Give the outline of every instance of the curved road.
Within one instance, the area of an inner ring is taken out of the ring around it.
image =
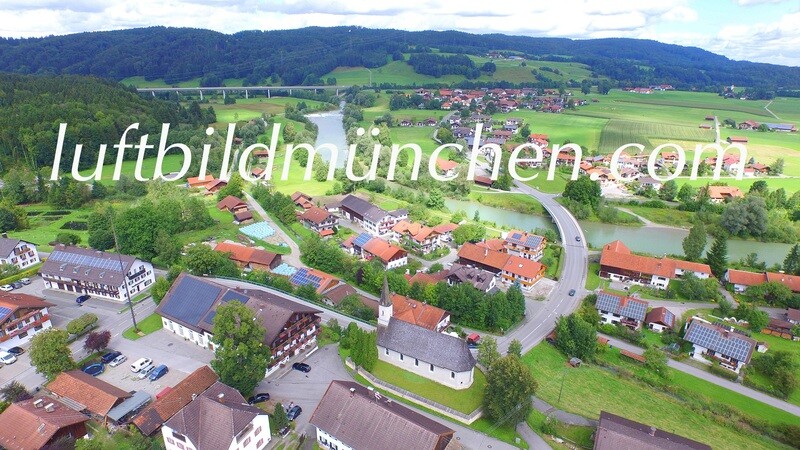
[[[544,339],[553,328],[559,316],[571,314],[580,304],[580,300],[588,293],[584,288],[586,280],[588,263],[588,250],[583,232],[574,216],[563,206],[555,200],[555,196],[538,191],[523,183],[515,181],[516,191],[529,195],[537,199],[548,212],[555,223],[562,240],[564,266],[558,282],[550,294],[543,307],[532,313],[529,307],[523,325],[498,340],[498,347],[504,352],[512,339],[518,339],[522,344],[523,352],[527,352]],[[575,289],[577,293],[573,296],[567,295],[571,289]],[[580,242],[575,238],[580,236]]]

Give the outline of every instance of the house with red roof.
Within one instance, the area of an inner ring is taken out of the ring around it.
[[[404,250],[380,238],[371,238],[362,248],[363,257],[367,260],[378,259],[384,266],[387,270],[407,265],[407,252]]]
[[[36,334],[52,327],[51,319],[49,313],[48,308],[55,305],[35,296],[27,294],[7,292],[0,292],[0,345],[4,348],[9,348],[25,344]]]
[[[47,397],[38,397],[10,404],[0,416],[0,447],[10,450],[23,450],[53,448],[62,448],[56,444],[65,439],[76,440],[81,438],[87,434],[86,422],[91,418],[76,411],[60,401]]]
[[[726,201],[738,198],[742,198],[745,196],[738,187],[732,186],[707,186],[707,192],[709,197],[712,203],[722,203]]]
[[[234,214],[248,209],[248,204],[239,198],[231,195],[230,194],[216,204],[217,208],[221,211],[226,210],[229,212]]]
[[[335,229],[338,225],[338,218],[325,209],[313,206],[304,211],[299,217],[300,222],[306,227],[316,232],[322,237],[330,236],[335,233]]]
[[[426,226],[420,223],[401,220],[392,228],[392,239],[400,243],[406,248],[410,250],[424,255],[432,252],[440,247],[440,235],[434,228]]]
[[[645,323],[648,329],[661,333],[668,330],[672,331],[674,329],[676,321],[676,316],[665,307],[656,307],[647,313],[645,320]]]
[[[777,282],[785,286],[795,293],[800,293],[800,276],[776,272],[754,272],[732,269],[728,269],[724,277],[725,281],[732,284],[735,292],[744,292],[748,287],[755,286],[768,282]]]
[[[458,166],[458,163],[454,161],[437,158],[436,163],[437,169],[440,175],[447,177],[451,177],[456,175]]]
[[[219,252],[228,254],[229,258],[237,264],[242,270],[247,271],[256,270],[269,271],[275,268],[281,264],[281,255],[261,249],[243,245],[230,241],[224,241],[216,245],[214,250]]]
[[[655,287],[659,289],[666,289],[670,280],[681,276],[689,271],[702,280],[712,276],[710,267],[705,264],[673,259],[665,257],[659,258],[633,254],[630,249],[620,241],[616,240],[604,246],[601,254],[599,275],[601,278]]]
[[[519,283],[521,288],[529,291],[544,275],[546,267],[538,262],[502,251],[490,248],[491,244],[484,243],[476,244],[466,242],[458,252],[459,263],[468,266],[480,268],[499,276],[502,281],[508,284]],[[498,240],[502,247],[505,241]]]

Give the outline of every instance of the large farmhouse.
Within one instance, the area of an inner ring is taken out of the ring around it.
[[[152,265],[135,257],[71,246],[57,245],[41,267],[40,274],[44,281],[45,288],[78,294],[85,294],[110,300],[125,302],[139,293],[156,281]]]
[[[601,253],[599,277],[616,281],[625,281],[637,284],[651,286],[661,289],[666,289],[670,280],[689,272],[702,279],[711,278],[711,268],[706,264],[697,263],[673,259],[665,257],[658,258],[633,254],[621,241],[617,240],[605,245]]]
[[[716,325],[698,317],[693,317],[687,321],[684,339],[693,344],[693,350],[690,355],[696,359],[703,361],[708,358],[718,361],[721,365],[739,374],[742,367],[749,363],[753,352],[756,346],[756,341],[745,335],[740,333],[735,330]]]
[[[29,242],[17,239],[9,239],[5,232],[0,239],[0,264],[7,264],[15,266],[19,269],[26,269],[41,261],[36,246]]]

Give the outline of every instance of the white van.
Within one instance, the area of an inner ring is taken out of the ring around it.
[[[131,371],[135,373],[140,371],[143,368],[151,364],[152,363],[152,359],[148,358],[142,358],[138,360],[131,364]]]

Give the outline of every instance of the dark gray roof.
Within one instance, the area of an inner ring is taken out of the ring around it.
[[[596,309],[606,311],[628,318],[640,321],[644,321],[649,303],[645,301],[629,297],[625,297],[605,292],[600,292],[597,296]]]
[[[349,209],[356,213],[361,215],[365,215],[370,209],[374,207],[371,203],[361,198],[351,194],[342,199],[340,203],[340,207]]]
[[[511,243],[531,248],[535,248],[540,245],[544,238],[538,235],[521,232],[515,230],[508,234],[505,240]]]
[[[252,422],[256,416],[267,414],[258,408],[248,405],[240,393],[234,389],[220,382],[216,382],[167,421],[165,425],[188,438],[197,448],[205,450],[228,450],[235,437],[244,430],[246,426]]]
[[[20,239],[0,238],[0,257],[5,257],[10,255],[13,251],[16,246],[20,243]]]
[[[401,208],[389,212],[389,214],[393,216],[394,217],[407,217],[408,215],[408,210],[403,208]]]
[[[57,245],[50,254],[40,270],[41,275],[59,276],[77,280],[114,286],[123,286],[123,274],[128,272],[137,259],[132,256],[118,254],[71,246]]]
[[[443,449],[453,438],[455,431],[442,424],[352,381],[332,381],[310,419],[311,424],[329,434],[352,449],[413,449],[426,450]]]
[[[363,214],[363,217],[374,223],[377,223],[381,221],[389,215],[388,212],[376,206],[372,206],[367,212]]]
[[[457,263],[453,263],[449,270],[448,277],[449,278],[460,283],[471,283],[475,288],[485,292],[488,290],[495,275],[494,273],[475,267],[468,266]]]
[[[157,307],[159,314],[190,328],[197,332],[201,331],[201,320],[208,315],[213,305],[223,290],[223,287],[203,279],[181,274]]]
[[[391,318],[387,327],[378,328],[378,345],[419,360],[456,372],[462,372],[470,370],[474,367],[476,362],[465,341],[449,335],[433,331],[395,318]]]
[[[711,450],[711,446],[634,421],[607,412],[601,411],[600,420],[595,436],[594,450],[632,450],[636,449],[671,450]]]
[[[746,364],[749,362],[757,341],[738,333],[724,329],[722,327],[708,323],[696,319],[691,321],[684,338],[687,341],[721,354],[735,359]]]
[[[303,305],[284,296],[260,290],[248,289],[237,289],[237,292],[250,298],[245,304],[255,312],[257,316],[261,318],[262,324],[266,328],[265,342],[271,344],[278,336],[294,314],[318,314],[322,312],[317,309]]]

